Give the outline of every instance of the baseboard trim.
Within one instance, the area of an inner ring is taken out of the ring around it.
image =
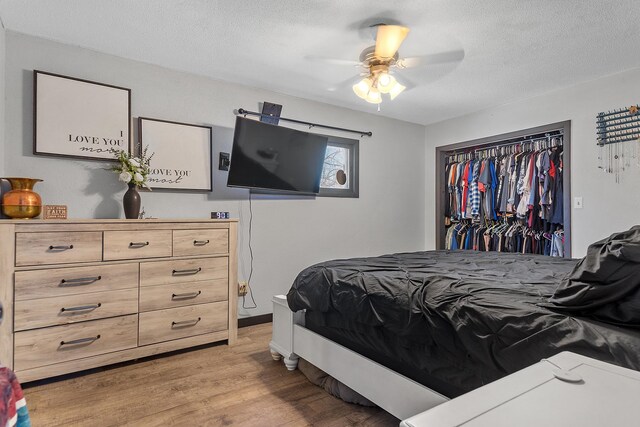
[[[268,323],[272,322],[273,318],[273,314],[271,313],[255,316],[240,318],[238,320],[238,328],[241,328],[261,324]]]

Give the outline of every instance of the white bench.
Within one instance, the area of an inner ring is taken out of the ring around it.
[[[640,426],[640,372],[616,366],[569,352],[563,352],[557,355],[407,419],[401,422],[401,427],[485,426],[489,427],[516,426],[522,427],[533,426],[578,426],[582,427],[599,426]]]

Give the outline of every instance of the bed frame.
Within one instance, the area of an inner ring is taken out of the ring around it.
[[[285,295],[273,296],[273,331],[272,340],[269,345],[272,357],[276,361],[282,358],[288,370],[292,371],[296,369],[299,357],[305,359],[396,417],[402,420],[450,400],[442,395],[349,349],[334,342],[306,328],[304,324],[304,311],[293,312],[289,309]]]

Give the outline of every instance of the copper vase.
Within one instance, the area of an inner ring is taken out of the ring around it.
[[[41,214],[42,206],[42,200],[39,194],[32,190],[35,184],[42,181],[41,179],[23,178],[18,178],[13,177],[9,178],[2,178],[9,181],[13,189],[2,196],[2,210],[5,215],[11,218],[18,219],[25,219],[34,218]]]

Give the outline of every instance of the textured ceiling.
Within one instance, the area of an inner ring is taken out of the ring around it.
[[[639,1],[543,0],[532,1],[496,0],[473,1],[431,0],[349,0],[313,1],[307,0],[233,1],[211,0],[0,0],[0,15],[7,29],[180,70],[423,124],[427,124],[532,96],[628,69],[640,67]],[[393,101],[384,100],[379,114],[376,107],[357,98],[348,86],[329,91],[358,72],[354,66],[334,65],[311,60],[308,56],[356,59],[363,48],[374,44],[370,34],[360,29],[364,24],[374,22],[376,17],[405,24],[412,30],[399,52],[404,57],[463,48],[465,59],[457,65],[441,65],[402,71],[416,86]]]

